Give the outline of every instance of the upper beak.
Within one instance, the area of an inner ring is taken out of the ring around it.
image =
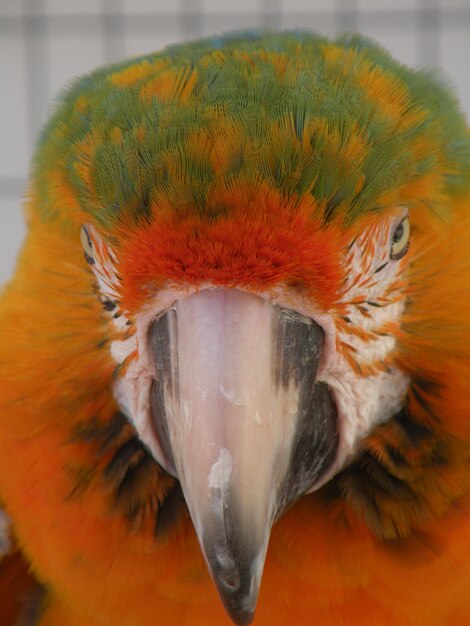
[[[165,468],[178,477],[209,569],[227,611],[236,624],[249,624],[253,619],[272,523],[285,509],[312,487],[333,461],[337,446],[336,409],[327,385],[314,381],[325,337],[322,328],[311,319],[293,311],[272,305],[260,297],[237,289],[205,289],[175,303],[154,320],[150,329],[149,339],[156,370],[156,380],[152,388],[153,418],[165,456]]]

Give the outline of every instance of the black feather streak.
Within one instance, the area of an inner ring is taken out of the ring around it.
[[[186,510],[186,505],[179,481],[177,482],[173,488],[168,493],[164,501],[160,506],[157,515],[155,527],[155,536],[164,537],[168,532],[177,522],[182,512]]]
[[[375,273],[377,273],[381,271],[388,265],[388,261],[384,263],[377,268],[374,272]]]
[[[145,445],[138,437],[127,417],[118,411],[109,423],[104,424],[96,418],[79,427],[70,442],[82,441],[97,445],[99,458],[111,453],[111,457],[102,470],[102,475],[114,507],[132,523],[144,519],[148,515],[155,515],[155,534],[159,536],[165,534],[175,524],[186,507],[183,495],[178,481],[168,493],[164,501],[158,504],[155,488],[158,478],[163,472]],[[94,469],[84,468],[83,472],[75,477],[81,485],[84,472],[93,473]],[[77,496],[85,490],[76,488],[74,492]]]
[[[109,311],[113,311],[116,307],[117,306],[115,302],[110,300],[106,300],[102,303],[104,310]]]
[[[407,436],[414,447],[418,447],[424,440],[429,438],[432,434],[431,429],[424,425],[418,424],[410,419],[409,413],[405,410],[402,410],[395,418],[395,419]]]

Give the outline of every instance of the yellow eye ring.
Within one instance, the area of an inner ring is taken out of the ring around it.
[[[393,260],[399,260],[405,255],[409,247],[410,239],[410,222],[408,217],[405,217],[398,225],[393,233],[391,245],[390,258]]]

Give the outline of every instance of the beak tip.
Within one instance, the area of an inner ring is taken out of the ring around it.
[[[240,572],[220,572],[216,576],[212,570],[213,578],[217,588],[220,597],[224,606],[232,621],[236,624],[240,626],[251,624],[253,620],[258,596],[259,584],[251,585],[249,589],[242,583],[248,580],[244,577],[240,578]]]
[[[254,612],[246,612],[236,615],[235,617],[231,615],[231,617],[234,622],[237,626],[246,626],[252,623],[254,618]]]
[[[250,624],[253,622],[255,610],[247,610],[237,605],[235,607],[233,601],[229,598],[224,597],[220,593],[222,601],[227,612],[233,622],[238,626],[245,626]]]
[[[219,537],[219,541],[213,541],[218,534],[214,533],[210,542],[205,538],[201,543],[211,575],[216,586],[222,602],[228,614],[233,622],[240,626],[251,624],[253,620],[257,603],[261,579],[267,547],[267,537],[263,538],[261,551],[254,549],[260,545],[261,541],[253,542],[253,538],[247,539],[231,537],[231,541],[227,545],[225,536]]]
[[[226,586],[216,582],[219,594],[224,606],[232,621],[236,624],[240,626],[251,624],[254,618],[255,611],[258,597],[258,584],[255,589],[248,593],[240,589],[231,589]]]

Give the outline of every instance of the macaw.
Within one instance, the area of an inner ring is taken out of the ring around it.
[[[15,273],[2,295],[0,325],[0,490],[4,560],[0,562],[3,622],[48,626],[122,626],[254,624],[258,626],[292,624],[410,626],[460,626],[470,623],[470,300],[469,295],[470,137],[455,96],[437,73],[407,69],[372,42],[357,35],[329,39],[303,31],[279,33],[249,31],[176,46],[95,71],[70,87],[41,135],[26,201],[28,232]]]

